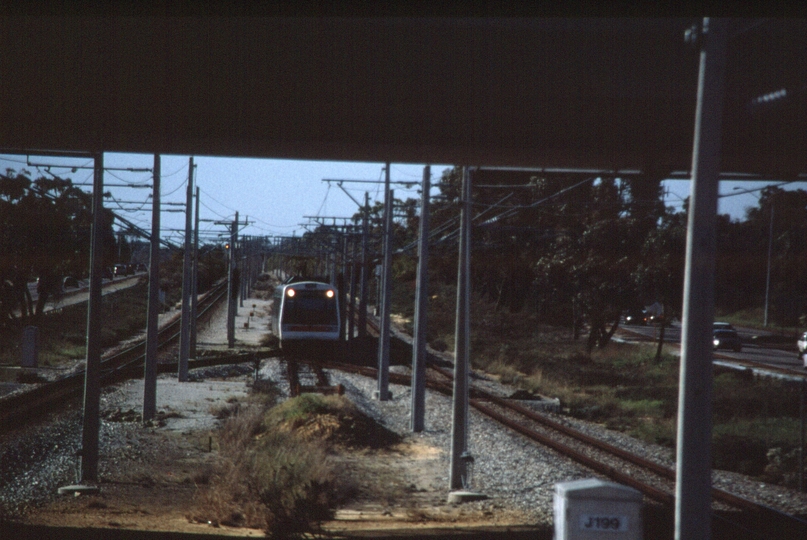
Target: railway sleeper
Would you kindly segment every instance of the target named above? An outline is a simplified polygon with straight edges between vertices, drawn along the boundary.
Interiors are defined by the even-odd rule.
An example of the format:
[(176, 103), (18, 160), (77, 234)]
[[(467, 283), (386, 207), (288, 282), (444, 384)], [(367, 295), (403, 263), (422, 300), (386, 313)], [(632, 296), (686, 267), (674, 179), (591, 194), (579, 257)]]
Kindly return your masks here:
[(299, 393), (318, 393), (324, 395), (344, 395), (345, 389), (341, 383), (336, 385), (303, 385), (299, 386)]

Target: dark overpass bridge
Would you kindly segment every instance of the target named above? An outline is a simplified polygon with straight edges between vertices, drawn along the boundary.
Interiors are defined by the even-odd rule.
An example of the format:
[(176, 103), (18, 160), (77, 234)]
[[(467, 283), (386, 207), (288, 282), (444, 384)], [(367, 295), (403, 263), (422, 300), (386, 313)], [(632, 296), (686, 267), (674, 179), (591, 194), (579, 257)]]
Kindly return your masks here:
[[(68, 17), (11, 11), (0, 19), (0, 146), (5, 151), (39, 149), (314, 159), (642, 170), (653, 176), (688, 170), (691, 164), (699, 47), (685, 42), (685, 32), (699, 19), (316, 18), (261, 17), (257, 7), (245, 16), (203, 16), (210, 11), (228, 15), (225, 2), (134, 16), (114, 1), (112, 8)], [(744, 19), (734, 23), (728, 45), (722, 162), (723, 170), (789, 178), (807, 170), (807, 46), (807, 22), (803, 19)]]

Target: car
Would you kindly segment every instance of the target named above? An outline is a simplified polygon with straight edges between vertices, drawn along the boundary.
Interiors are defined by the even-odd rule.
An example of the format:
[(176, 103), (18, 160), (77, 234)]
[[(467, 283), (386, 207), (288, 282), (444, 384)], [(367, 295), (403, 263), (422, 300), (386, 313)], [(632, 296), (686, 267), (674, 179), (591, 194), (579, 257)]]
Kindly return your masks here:
[(730, 324), (732, 323), (715, 321), (713, 324), (713, 330), (724, 330), (722, 329), (734, 330), (734, 327)]
[(62, 290), (75, 289), (79, 289), (80, 285), (78, 281), (75, 277), (71, 276), (64, 276), (62, 283)]
[(740, 338), (736, 331), (732, 329), (718, 329), (713, 331), (713, 350), (724, 349), (730, 349), (736, 352), (741, 352), (742, 348), (742, 343)]
[(647, 313), (643, 310), (637, 309), (632, 310), (628, 310), (624, 316), (624, 320), (625, 324), (636, 325), (641, 325), (643, 326), (647, 324), (648, 317)]
[(129, 274), (128, 265), (120, 263), (114, 265), (113, 270), (113, 275), (116, 277), (121, 277), (125, 276)]
[(797, 345), (799, 353), (799, 357), (803, 362), (805, 369), (807, 369), (807, 332), (804, 332), (801, 336), (801, 338), (797, 341)]

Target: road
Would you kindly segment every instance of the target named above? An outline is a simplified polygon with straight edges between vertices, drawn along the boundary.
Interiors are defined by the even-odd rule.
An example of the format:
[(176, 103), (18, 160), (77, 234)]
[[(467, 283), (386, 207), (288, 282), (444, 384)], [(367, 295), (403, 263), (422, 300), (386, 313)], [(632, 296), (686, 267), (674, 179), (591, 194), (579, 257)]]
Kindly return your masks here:
[[(783, 350), (772, 347), (760, 346), (751, 342), (753, 336), (766, 335), (771, 333), (752, 329), (737, 328), (738, 333), (743, 341), (743, 350), (738, 353), (727, 350), (715, 351), (715, 358), (723, 360), (737, 360), (757, 362), (767, 364), (775, 367), (793, 369), (800, 369), (804, 367), (802, 360), (798, 357), (796, 350), (795, 337), (792, 346), (792, 350)], [(626, 341), (649, 341), (658, 339), (659, 328), (654, 326), (622, 325), (620, 337)], [(665, 329), (665, 343), (680, 348), (681, 329), (679, 324), (675, 323)]]
[[(68, 289), (58, 298), (50, 300), (45, 305), (45, 312), (50, 311), (54, 309), (58, 309), (66, 306), (88, 301), (89, 295), (89, 280), (79, 280), (79, 288), (75, 289)], [(138, 280), (146, 272), (141, 272), (128, 277), (118, 278), (114, 280), (103, 279), (102, 288), (102, 296), (125, 288), (134, 286)], [(36, 290), (36, 282), (32, 282), (28, 284), (34, 304), (38, 298), (38, 294)]]

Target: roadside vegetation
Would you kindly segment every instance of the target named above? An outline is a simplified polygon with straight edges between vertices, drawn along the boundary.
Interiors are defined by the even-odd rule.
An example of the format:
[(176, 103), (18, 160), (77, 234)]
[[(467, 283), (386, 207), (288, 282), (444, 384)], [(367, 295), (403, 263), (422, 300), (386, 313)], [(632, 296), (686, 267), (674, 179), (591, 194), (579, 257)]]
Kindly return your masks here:
[(260, 528), (273, 538), (296, 538), (317, 532), (318, 523), (330, 518), (337, 503), (352, 494), (351, 481), (341, 477), (328, 458), (329, 452), (338, 447), (369, 448), (395, 443), (398, 437), (365, 416), (345, 397), (307, 394), (278, 403), (276, 390), (270, 381), (258, 381), (246, 402), (233, 404), (221, 414), (227, 418), (218, 434), (220, 449), (218, 462), (209, 479), (207, 488), (199, 491), (196, 511), (189, 517), (192, 521), (240, 527)]
[[(86, 344), (87, 304), (85, 302), (66, 306), (46, 313), (39, 319), (38, 342), (38, 357), (40, 366), (58, 368), (85, 357)], [(135, 286), (102, 297), (102, 308), (101, 348), (107, 348), (117, 345), (119, 341), (129, 338), (145, 329), (147, 296), (147, 283), (145, 278), (141, 278)], [(5, 340), (0, 348), (0, 364), (19, 365), (21, 356), (21, 344), (19, 339), (11, 342)]]
[[(86, 352), (87, 302), (68, 304), (49, 311), (45, 311), (37, 318), (38, 336), (38, 362), (40, 366), (56, 368), (72, 365), (74, 361), (84, 359)], [(141, 276), (134, 286), (117, 291), (113, 294), (103, 295), (101, 302), (101, 348), (107, 349), (146, 330), (148, 283), (148, 276)], [(183, 261), (181, 253), (167, 254), (160, 266), (161, 289), (166, 293), (162, 311), (169, 309), (181, 299), (181, 278)], [(0, 341), (0, 365), (19, 365), (21, 357), (20, 322), (18, 318), (15, 324), (10, 325)], [(200, 271), (199, 291), (203, 292), (225, 273), (222, 254), (211, 251), (204, 254)]]
[[(473, 368), (534, 395), (560, 399), (562, 414), (596, 423), (669, 448), (672, 458), (675, 452), (680, 358), (665, 346), (661, 356), (657, 358), (655, 344), (610, 343), (608, 347), (588, 352), (584, 338), (575, 339), (572, 326), (547, 325), (535, 314), (497, 310), (494, 303), (474, 295), (471, 305), (471, 360)], [(798, 487), (798, 449), (800, 442), (800, 386), (778, 379), (751, 376), (748, 372), (715, 367), (713, 410), (712, 460), (714, 468), (736, 472), (793, 488)], [(428, 339), (432, 346), (453, 350), (454, 314), (455, 293), (450, 285), (433, 287), (429, 312)], [(399, 283), (396, 297), (405, 301), (397, 312), (403, 313), (399, 320), (411, 323), (411, 312), (406, 283)]]

